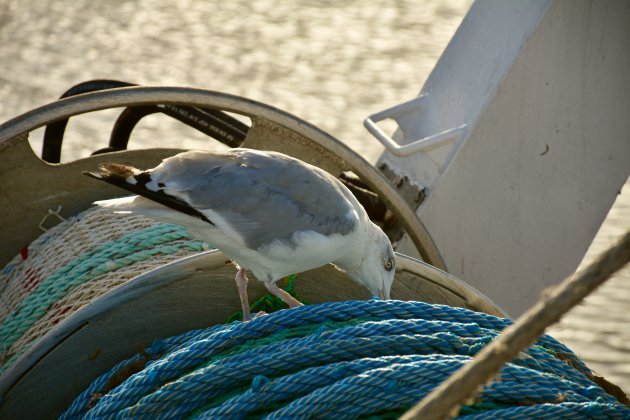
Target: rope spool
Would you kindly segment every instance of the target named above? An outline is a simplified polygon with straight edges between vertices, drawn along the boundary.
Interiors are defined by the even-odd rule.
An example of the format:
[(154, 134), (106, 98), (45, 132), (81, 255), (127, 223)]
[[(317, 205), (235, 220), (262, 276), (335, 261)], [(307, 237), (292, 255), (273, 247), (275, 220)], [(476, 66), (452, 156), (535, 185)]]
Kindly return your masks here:
[[(161, 340), (119, 364), (93, 382), (66, 411), (63, 418), (89, 418), (102, 416), (180, 418), (320, 416), (327, 417), (398, 416), (470, 359), (511, 321), (455, 307), (414, 302), (351, 301), (314, 305), (259, 317), (250, 323), (236, 322), (193, 331)], [(183, 228), (135, 216), (120, 218), (100, 209), (91, 209), (47, 231), (12, 260), (0, 275), (0, 374), (61, 320), (120, 284), (149, 270), (203, 250), (208, 246), (191, 239)], [(546, 335), (513, 363), (506, 365), (494, 382), (487, 384), (475, 399), (460, 407), (460, 418), (500, 417), (505, 418), (556, 417), (630, 418), (629, 409), (591, 380), (591, 372), (569, 349)]]
[[(467, 362), (509, 324), (509, 320), (460, 308), (416, 302), (368, 300), (311, 305), (257, 317), (249, 323), (236, 322), (193, 331), (158, 341), (131, 358), (121, 362), (96, 380), (75, 399), (62, 418), (130, 417), (171, 418), (263, 417), (267, 418), (308, 417), (352, 418), (366, 416), (394, 417), (401, 414), (454, 371)], [(559, 417), (630, 418), (630, 410), (592, 381), (591, 372), (569, 349), (549, 336), (544, 336), (511, 363), (507, 364), (495, 380), (485, 385), (473, 400), (460, 407), (460, 418), (555, 418)]]
[(203, 251), (208, 246), (192, 239), (184, 228), (176, 225), (161, 223), (139, 216), (118, 217), (107, 210), (92, 208), (51, 228), (22, 250), (0, 273), (0, 373), (4, 371), (39, 338), (72, 313), (93, 301), (115, 287), (138, 275), (183, 257)]

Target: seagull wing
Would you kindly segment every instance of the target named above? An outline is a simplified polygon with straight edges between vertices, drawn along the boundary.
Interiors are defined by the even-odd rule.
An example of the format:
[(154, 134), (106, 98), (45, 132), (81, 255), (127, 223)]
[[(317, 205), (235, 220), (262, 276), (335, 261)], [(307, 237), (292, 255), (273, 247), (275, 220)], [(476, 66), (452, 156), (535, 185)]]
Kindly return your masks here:
[(290, 245), (295, 232), (313, 231), (326, 236), (333, 234), (346, 235), (355, 229), (359, 219), (349, 191), (333, 176), (318, 168), (282, 154), (243, 149), (234, 149), (223, 153), (213, 153), (197, 151), (186, 152), (167, 159), (151, 173), (151, 178), (167, 194), (185, 202), (202, 214), (220, 229), (236, 232), (249, 248), (255, 249), (275, 241), (280, 241)]
[[(190, 151), (168, 158), (152, 170), (142, 171), (128, 167), (112, 167), (116, 164), (103, 165), (99, 177), (178, 211), (208, 222), (228, 236), (239, 241), (253, 250), (276, 241), (294, 248), (295, 233), (312, 231), (326, 236), (348, 234), (356, 229), (360, 219), (358, 204), (348, 189), (333, 176), (318, 168), (280, 153), (241, 149), (232, 149), (224, 152)], [(111, 172), (117, 172), (116, 181), (112, 182)], [(110, 175), (104, 175), (104, 168), (109, 169)]]

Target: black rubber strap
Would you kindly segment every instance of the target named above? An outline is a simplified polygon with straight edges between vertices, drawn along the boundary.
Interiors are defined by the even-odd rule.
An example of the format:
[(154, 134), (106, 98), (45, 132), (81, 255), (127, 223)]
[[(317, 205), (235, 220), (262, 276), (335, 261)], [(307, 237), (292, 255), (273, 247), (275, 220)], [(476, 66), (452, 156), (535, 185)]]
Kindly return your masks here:
[[(45, 129), (43, 138), (42, 153), (42, 159), (47, 162), (52, 163), (59, 163), (60, 161), (62, 144), (64, 135), (68, 122), (68, 118), (49, 124)], [(134, 86), (133, 84), (125, 82), (113, 80), (99, 79), (84, 82), (74, 86), (62, 94), (60, 99), (94, 91), (123, 87)]]
[[(160, 112), (178, 120), (231, 147), (239, 147), (243, 142), (247, 134), (249, 127), (237, 119), (219, 110), (167, 104), (159, 105), (127, 107), (118, 118), (111, 133), (109, 147), (97, 150), (94, 154), (126, 149), (131, 133), (137, 124), (143, 117), (155, 113)], [(42, 151), (42, 159), (50, 163), (59, 163), (60, 161), (63, 138), (68, 121), (67, 118), (48, 125), (44, 133)], [(134, 84), (122, 81), (101, 79), (84, 82), (74, 86), (64, 93), (60, 98), (64, 98), (84, 93), (115, 88), (137, 86)]]

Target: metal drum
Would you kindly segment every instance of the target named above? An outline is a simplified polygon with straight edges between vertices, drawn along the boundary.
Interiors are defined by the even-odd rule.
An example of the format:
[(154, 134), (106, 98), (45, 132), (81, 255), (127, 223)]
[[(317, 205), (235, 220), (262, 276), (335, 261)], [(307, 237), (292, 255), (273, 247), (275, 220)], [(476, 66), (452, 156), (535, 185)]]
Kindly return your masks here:
[[(500, 316), (505, 315), (493, 302), (471, 287), (434, 266), (444, 267), (438, 251), (420, 221), (390, 183), (372, 166), (332, 137), (302, 120), (263, 104), (220, 93), (193, 89), (129, 87), (90, 93), (65, 99), (32, 111), (0, 126), (0, 185), (4, 199), (11, 204), (0, 208), (0, 261), (3, 266), (26, 244), (35, 240), (40, 233), (38, 225), (49, 210), (61, 205), (69, 216), (86, 209), (94, 200), (112, 197), (121, 192), (112, 187), (92, 181), (81, 175), (81, 171), (94, 169), (99, 162), (110, 161), (128, 162), (140, 167), (150, 167), (163, 158), (179, 151), (174, 149), (127, 150), (97, 155), (66, 164), (49, 164), (35, 156), (26, 140), (31, 130), (74, 115), (106, 108), (152, 104), (173, 104), (236, 112), (252, 119), (242, 146), (282, 151), (317, 165), (338, 176), (344, 171), (352, 171), (376, 194), (380, 197), (412, 238), (423, 258), (432, 265), (399, 254), (396, 277), (391, 294), (394, 299), (423, 301), (463, 307)], [(0, 418), (45, 418), (59, 415), (80, 391), (107, 369), (157, 339), (223, 322), (241, 307), (234, 281), (234, 269), (219, 251), (208, 251), (161, 266), (134, 278), (71, 314), (51, 329), (16, 360), (0, 377)], [(295, 289), (309, 303), (369, 298), (369, 293), (330, 265), (299, 274)], [(262, 283), (251, 281), (250, 287), (251, 300), (263, 295), (266, 291)]]

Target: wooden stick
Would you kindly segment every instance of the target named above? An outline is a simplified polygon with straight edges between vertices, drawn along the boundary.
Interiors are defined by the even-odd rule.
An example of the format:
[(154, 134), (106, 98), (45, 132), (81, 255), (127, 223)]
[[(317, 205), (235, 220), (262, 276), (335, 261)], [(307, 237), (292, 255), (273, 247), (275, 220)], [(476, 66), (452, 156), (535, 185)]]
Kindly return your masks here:
[(603, 254), (598, 259), (583, 270), (568, 277), (560, 285), (546, 289), (537, 303), (511, 325), (505, 329), (499, 337), (477, 354), (471, 362), (452, 375), (402, 416), (401, 419), (442, 419), (457, 415), (461, 403), (472, 396), (474, 392), (497, 374), (505, 363), (514, 359), (521, 350), (529, 346), (544, 333), (545, 328), (558, 321), (560, 317), (604, 282), (615, 272), (624, 266), (630, 259), (630, 232), (629, 230), (617, 244)]

